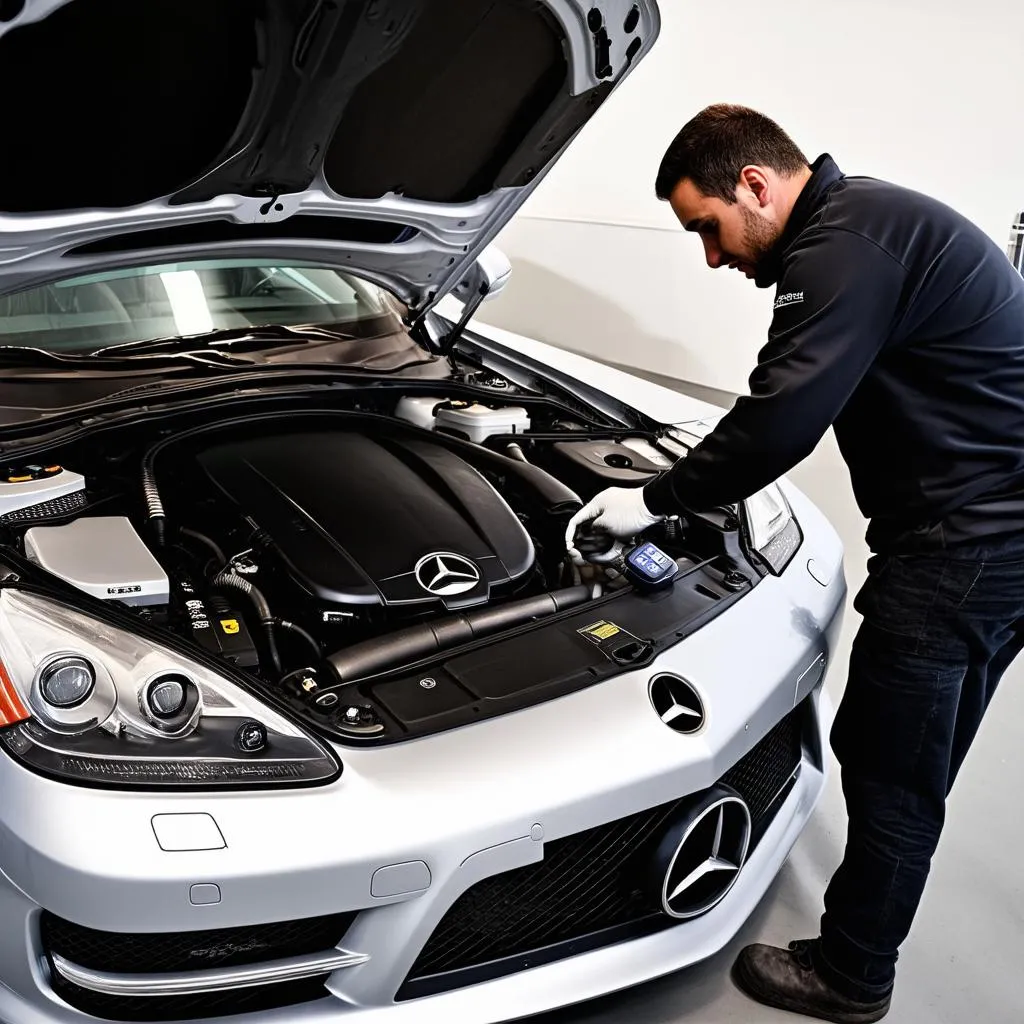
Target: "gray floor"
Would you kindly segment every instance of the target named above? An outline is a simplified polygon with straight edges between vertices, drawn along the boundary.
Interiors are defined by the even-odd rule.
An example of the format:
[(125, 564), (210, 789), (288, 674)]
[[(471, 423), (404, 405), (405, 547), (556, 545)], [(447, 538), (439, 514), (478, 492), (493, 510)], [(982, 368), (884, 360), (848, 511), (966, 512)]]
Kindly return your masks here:
[[(895, 1024), (1015, 1024), (1024, 1021), (1024, 996), (1012, 994), (1024, 962), (1024, 804), (1020, 796), (1024, 773), (1024, 750), (1020, 741), (1024, 717), (1024, 658), (1007, 675), (950, 800), (946, 830), (933, 866), (928, 892), (900, 961), (896, 993), (888, 1020)], [(538, 1019), (539, 1024), (740, 1024), (778, 1024), (805, 1019), (770, 1011), (750, 1002), (732, 987), (727, 970), (740, 946), (753, 940), (778, 943), (815, 934), (823, 889), (842, 854), (846, 817), (835, 771), (824, 800), (771, 891), (743, 931), (723, 953), (702, 965), (639, 988)], [(818, 451), (791, 476), (831, 518), (847, 544), (847, 573), (853, 594), (863, 578), (866, 552), (863, 542), (864, 523), (852, 499), (846, 471), (830, 434)], [(841, 696), (850, 641), (858, 620), (852, 610), (847, 615), (844, 641), (827, 685), (835, 701)]]

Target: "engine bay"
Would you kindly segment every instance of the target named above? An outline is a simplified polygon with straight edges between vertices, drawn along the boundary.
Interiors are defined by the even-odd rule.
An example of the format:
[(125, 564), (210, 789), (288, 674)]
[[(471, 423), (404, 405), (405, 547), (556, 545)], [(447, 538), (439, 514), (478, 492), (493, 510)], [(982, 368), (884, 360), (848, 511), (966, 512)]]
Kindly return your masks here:
[(497, 714), (642, 663), (755, 583), (758, 574), (744, 556), (735, 510), (659, 523), (642, 538), (675, 579), (668, 588), (644, 587), (621, 558), (578, 567), (566, 555), (564, 536), (568, 521), (584, 502), (607, 486), (641, 486), (670, 467), (686, 448), (668, 434), (601, 430), (571, 416), (502, 401), (450, 397), (440, 393), (391, 395), (341, 408), (300, 407), (239, 415), (221, 413), (152, 427), (129, 426), (99, 443), (71, 445), (29, 464), (9, 465), (0, 480), (0, 542), (40, 575), (141, 620), (233, 670), (325, 732), (342, 741), (392, 741)]

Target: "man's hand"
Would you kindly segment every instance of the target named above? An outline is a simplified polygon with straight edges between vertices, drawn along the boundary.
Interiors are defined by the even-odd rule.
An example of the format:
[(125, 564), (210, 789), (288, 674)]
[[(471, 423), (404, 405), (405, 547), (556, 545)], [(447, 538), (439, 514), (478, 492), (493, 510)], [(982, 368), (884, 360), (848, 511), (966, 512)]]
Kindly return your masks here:
[(643, 489), (639, 487), (630, 488), (612, 487), (601, 492), (578, 512), (569, 523), (566, 532), (566, 547), (575, 562), (579, 565), (583, 560), (574, 543), (576, 530), (583, 524), (592, 521), (595, 528), (605, 531), (620, 541), (634, 537), (638, 533), (666, 517), (651, 513), (644, 502)]

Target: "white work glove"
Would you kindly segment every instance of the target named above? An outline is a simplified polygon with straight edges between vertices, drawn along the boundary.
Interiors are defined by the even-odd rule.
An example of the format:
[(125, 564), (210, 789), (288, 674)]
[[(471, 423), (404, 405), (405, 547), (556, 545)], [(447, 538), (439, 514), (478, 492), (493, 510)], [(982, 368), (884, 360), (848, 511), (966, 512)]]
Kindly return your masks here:
[(580, 510), (569, 523), (566, 532), (566, 547), (575, 564), (582, 564), (584, 560), (574, 546), (575, 532), (580, 525), (593, 519), (595, 528), (603, 530), (619, 540), (628, 540), (666, 517), (651, 513), (644, 501), (643, 487), (612, 487), (601, 492)]

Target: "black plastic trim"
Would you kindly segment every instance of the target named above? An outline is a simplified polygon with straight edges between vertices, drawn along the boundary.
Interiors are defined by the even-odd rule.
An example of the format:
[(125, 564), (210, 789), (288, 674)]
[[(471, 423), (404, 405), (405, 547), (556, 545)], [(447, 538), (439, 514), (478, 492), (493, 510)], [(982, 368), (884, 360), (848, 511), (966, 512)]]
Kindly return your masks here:
[[(392, 727), (377, 735), (355, 736), (326, 718), (321, 727), (326, 735), (339, 744), (381, 746), (425, 736), (522, 710), (587, 688), (649, 663), (716, 617), (752, 590), (753, 581), (734, 591), (722, 586), (720, 574), (704, 564), (693, 567), (670, 589), (653, 594), (622, 591), (496, 636), (452, 649), (366, 680), (330, 688), (339, 695), (338, 711), (352, 704), (372, 704)], [(377, 689), (403, 682), (413, 688), (422, 676), (457, 687), (467, 695), (464, 704), (453, 710), (414, 722), (400, 720), (389, 709), (387, 700), (377, 695)], [(595, 648), (589, 652), (578, 631), (599, 619), (608, 619), (646, 644), (643, 657), (622, 664)], [(494, 667), (487, 676), (492, 683), (498, 676), (522, 680), (519, 685), (513, 683), (505, 696), (485, 698), (459, 671), (459, 663), (485, 651)], [(569, 670), (557, 667), (570, 642), (576, 645), (576, 655)], [(693, 602), (704, 605), (702, 611), (681, 613), (681, 607)], [(553, 666), (545, 672), (545, 659)]]
[[(254, 372), (238, 369), (213, 377), (196, 379), (126, 398), (69, 407), (44, 419), (27, 420), (0, 427), (0, 454), (9, 459), (22, 459), (107, 431), (149, 423), (171, 422), (213, 410), (210, 426), (217, 424), (216, 412), (224, 408), (218, 399), (244, 389), (245, 395), (233, 398), (232, 410), (251, 409), (253, 416), (295, 414), (295, 408), (277, 414), (270, 406), (309, 400), (309, 393), (316, 391), (328, 401), (338, 399), (342, 384), (346, 398), (378, 396), (390, 388), (411, 394), (435, 394), (441, 391), (454, 397), (494, 401), (494, 394), (486, 389), (442, 379), (412, 379), (400, 377), (346, 372), (343, 366), (308, 364), (299, 369), (293, 366), (284, 369), (268, 364)], [(596, 406), (589, 410), (575, 408), (560, 396), (552, 397), (540, 394), (516, 394), (516, 404), (558, 412), (571, 417), (590, 418), (592, 431), (623, 431), (625, 427), (607, 420), (604, 426), (595, 417), (603, 414)], [(325, 404), (321, 409), (301, 409), (314, 414), (360, 416), (382, 423), (395, 423), (394, 418), (339, 409)], [(189, 401), (185, 396), (193, 392), (211, 392)], [(592, 435), (581, 432), (578, 437), (584, 439)], [(430, 433), (431, 437), (440, 438), (446, 435)]]

